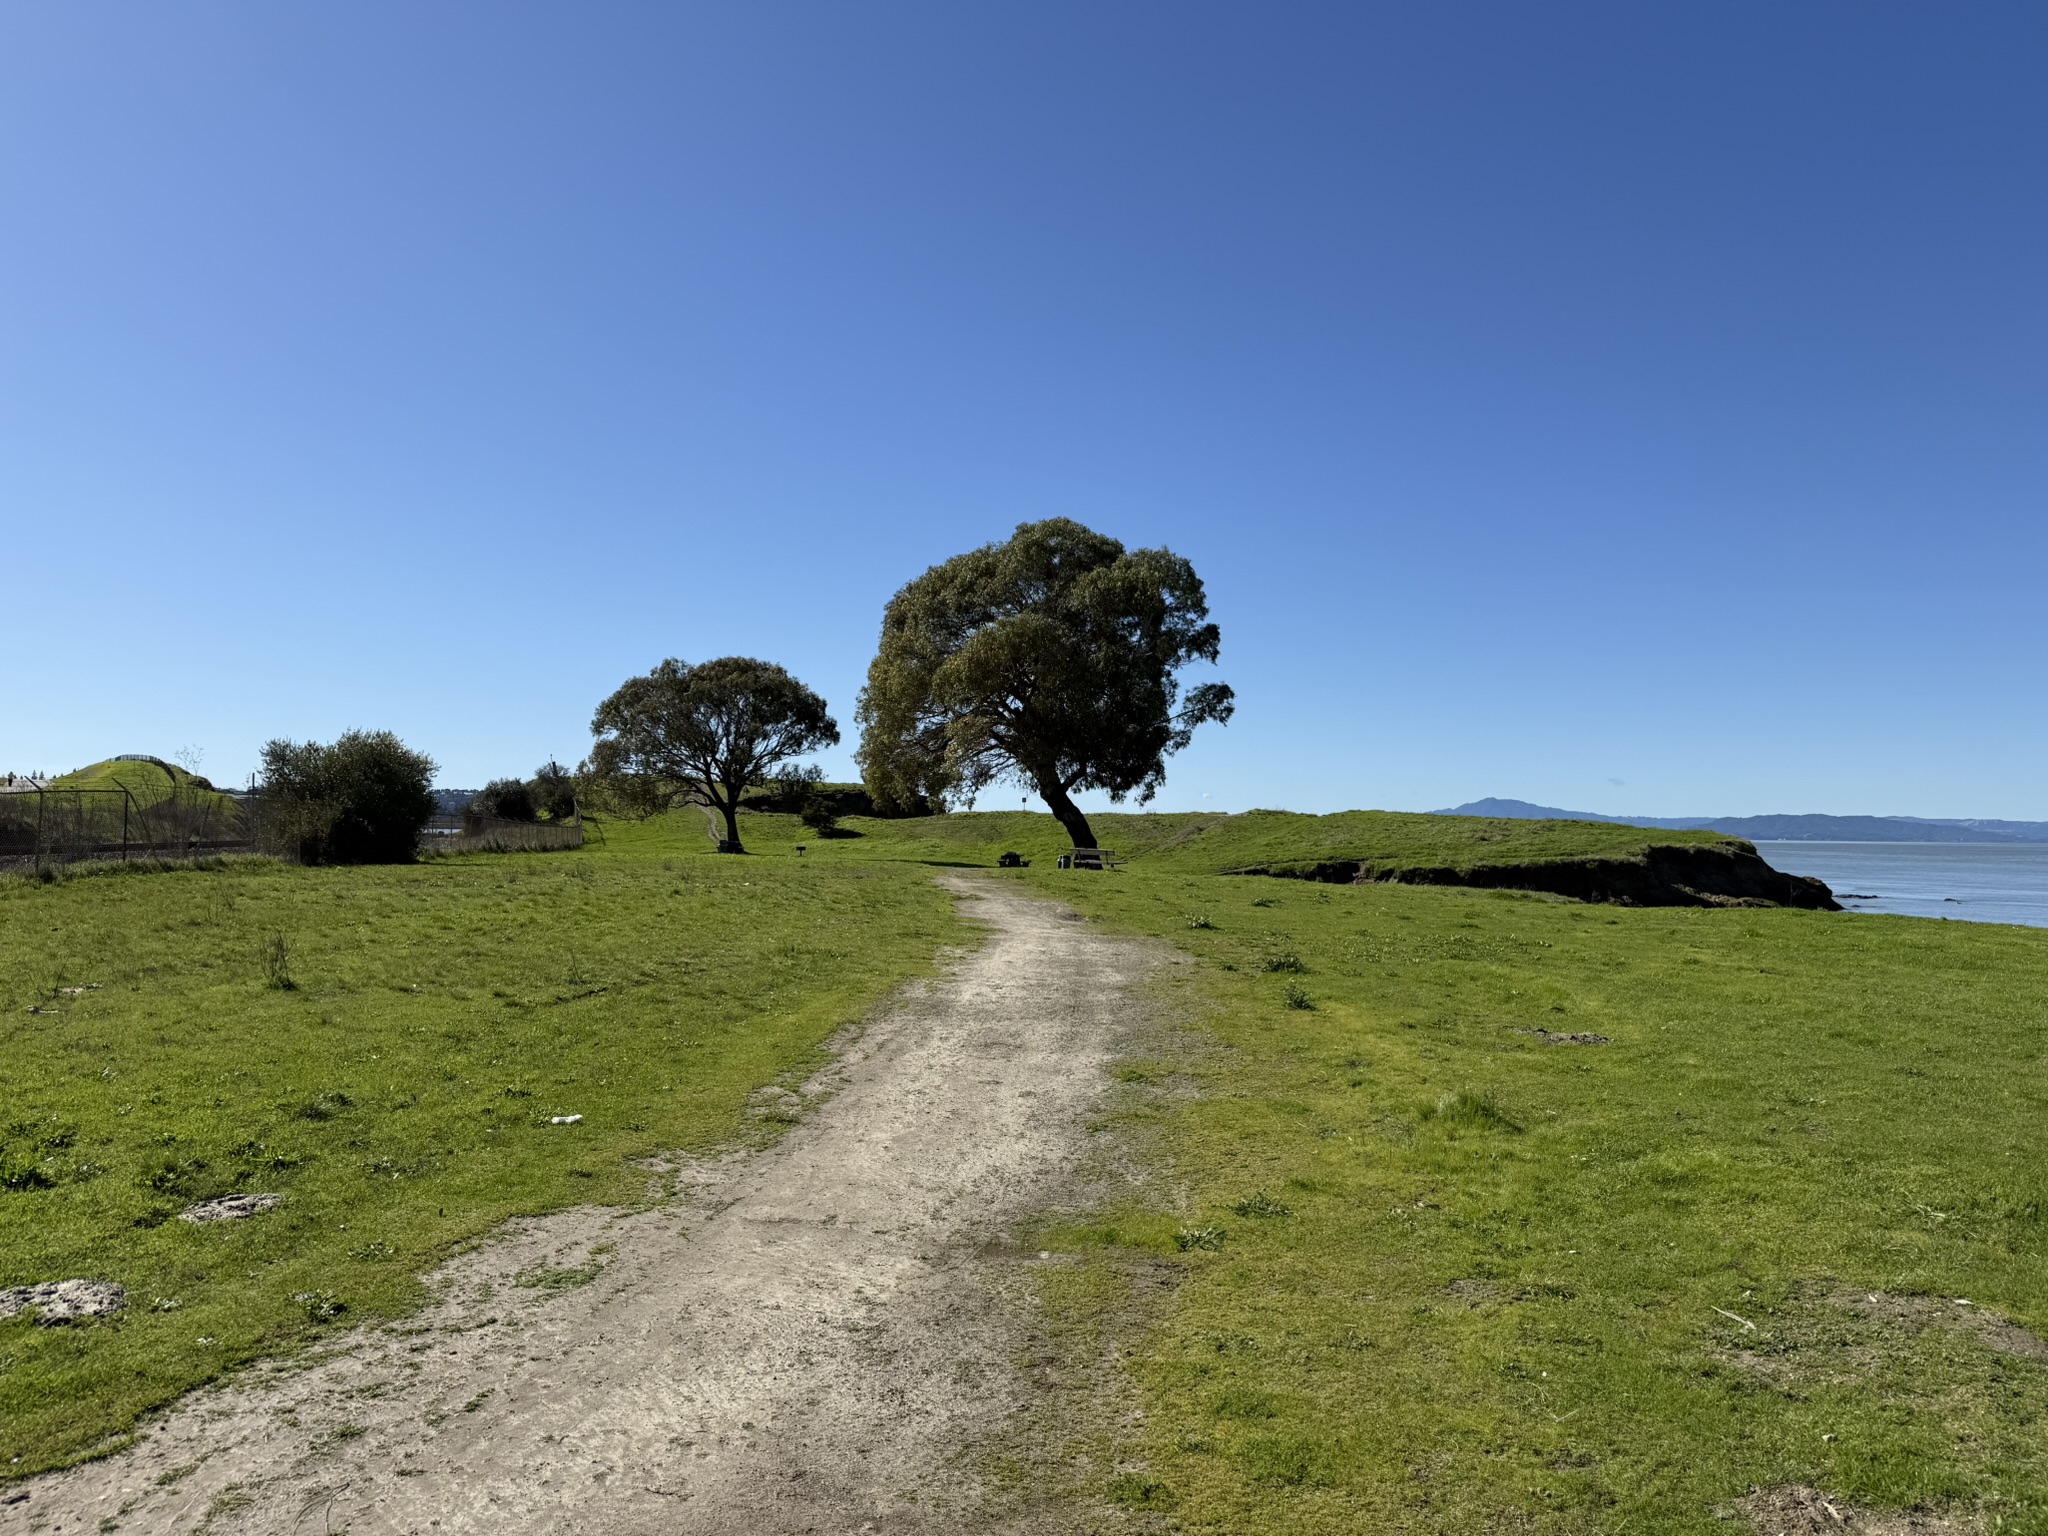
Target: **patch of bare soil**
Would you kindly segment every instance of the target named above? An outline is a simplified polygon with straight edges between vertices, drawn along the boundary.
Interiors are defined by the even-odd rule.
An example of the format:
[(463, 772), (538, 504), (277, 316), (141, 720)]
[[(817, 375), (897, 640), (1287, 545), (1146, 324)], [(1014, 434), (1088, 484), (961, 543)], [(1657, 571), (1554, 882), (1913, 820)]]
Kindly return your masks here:
[(1930, 1511), (1876, 1511), (1860, 1508), (1803, 1485), (1788, 1485), (1753, 1491), (1737, 1504), (1760, 1536), (1971, 1536), (1983, 1528), (1980, 1523)]
[(1156, 962), (1154, 950), (1107, 938), (1008, 886), (950, 876), (948, 883), (991, 928), (986, 944), (873, 1019), (811, 1084), (758, 1097), (755, 1114), (792, 1125), (769, 1151), (683, 1171), (687, 1194), (644, 1211), (578, 1210), (523, 1223), (436, 1274), (437, 1302), (404, 1323), (357, 1330), (320, 1355), (261, 1367), (187, 1399), (149, 1425), (131, 1450), (26, 1484), (24, 1501), (0, 1508), (0, 1531), (457, 1533), (542, 1531), (612, 1536), (664, 1533), (928, 1532), (1073, 1525), (1056, 1510), (983, 1487), (978, 1454), (1030, 1419), (1034, 1390), (1029, 1265), (1058, 1261), (1018, 1251), (1011, 1228), (1043, 1208), (1082, 1161), (1087, 1116), (1105, 1093), (1105, 1063), (1140, 1019), (1136, 983)]
[(1943, 1328), (1972, 1335), (1998, 1355), (2048, 1363), (2048, 1343), (2030, 1331), (1967, 1299), (1893, 1295), (1888, 1293), (1838, 1292), (1835, 1302), (1864, 1318), (1911, 1331)]
[(1872, 1381), (1873, 1375), (1906, 1360), (1924, 1343), (1939, 1346), (1942, 1339), (1967, 1338), (2006, 1358), (2048, 1364), (2048, 1343), (2027, 1329), (1968, 1299), (1867, 1292), (1822, 1280), (1800, 1288), (1744, 1346), (1723, 1356), (1734, 1366), (1790, 1392), (1819, 1385)]

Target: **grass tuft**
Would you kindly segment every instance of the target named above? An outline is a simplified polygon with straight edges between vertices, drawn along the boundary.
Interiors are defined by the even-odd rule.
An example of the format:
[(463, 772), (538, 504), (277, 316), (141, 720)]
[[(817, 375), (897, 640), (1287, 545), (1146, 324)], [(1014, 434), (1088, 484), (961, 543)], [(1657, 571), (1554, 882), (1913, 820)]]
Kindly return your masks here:
[(1110, 1502), (1122, 1508), (1160, 1510), (1172, 1508), (1177, 1501), (1170, 1485), (1157, 1479), (1134, 1473), (1125, 1473), (1112, 1479), (1106, 1491)]
[(266, 937), (261, 948), (260, 960), (268, 988), (279, 991), (295, 991), (298, 987), (291, 974), (291, 945), (282, 931), (273, 931)]
[(1510, 1116), (1488, 1095), (1465, 1090), (1457, 1090), (1443, 1094), (1423, 1110), (1422, 1119), (1440, 1124), (1519, 1133), (1525, 1128)]
[(1284, 1217), (1292, 1214), (1292, 1207), (1269, 1195), (1262, 1189), (1234, 1204), (1231, 1209), (1240, 1217), (1251, 1219), (1270, 1219)]
[(347, 1303), (327, 1290), (295, 1293), (291, 1299), (301, 1307), (308, 1318), (316, 1322), (336, 1321), (351, 1310)]

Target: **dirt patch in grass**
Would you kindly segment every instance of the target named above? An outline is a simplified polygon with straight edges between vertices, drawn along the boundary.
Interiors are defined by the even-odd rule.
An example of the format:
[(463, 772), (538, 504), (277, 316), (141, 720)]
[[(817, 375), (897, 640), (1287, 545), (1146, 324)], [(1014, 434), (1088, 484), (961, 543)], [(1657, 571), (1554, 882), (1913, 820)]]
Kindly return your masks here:
[(1738, 1369), (1789, 1393), (1867, 1381), (1875, 1374), (1907, 1367), (1913, 1357), (1931, 1348), (1953, 1350), (1958, 1340), (1969, 1340), (2006, 1359), (2048, 1364), (2048, 1342), (1990, 1309), (1963, 1299), (1863, 1291), (1828, 1280), (1796, 1287), (1784, 1304), (1767, 1315), (1758, 1309), (1759, 1326), (1723, 1358)]
[(1982, 1522), (1924, 1510), (1884, 1511), (1865, 1509), (1802, 1484), (1754, 1490), (1737, 1505), (1760, 1536), (1971, 1536), (1982, 1529)]
[(1974, 1336), (1993, 1352), (2011, 1358), (2048, 1363), (2048, 1344), (2029, 1330), (1968, 1299), (1894, 1295), (1880, 1292), (1840, 1291), (1829, 1297), (1835, 1304), (1863, 1317), (1896, 1329), (1918, 1332), (1936, 1327)]

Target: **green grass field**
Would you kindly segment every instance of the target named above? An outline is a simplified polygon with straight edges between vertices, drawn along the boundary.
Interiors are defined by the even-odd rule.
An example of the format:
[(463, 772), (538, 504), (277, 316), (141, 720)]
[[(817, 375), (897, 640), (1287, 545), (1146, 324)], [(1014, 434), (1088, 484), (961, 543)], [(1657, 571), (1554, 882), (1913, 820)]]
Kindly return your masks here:
[[(1145, 1202), (1051, 1225), (1039, 1242), (1082, 1261), (1048, 1273), (1046, 1303), (1068, 1328), (1122, 1350), (1144, 1428), (1111, 1430), (1094, 1488), (1147, 1528), (1226, 1532), (1719, 1531), (1748, 1487), (1806, 1481), (1870, 1506), (1956, 1505), (2017, 1533), (2048, 1530), (2048, 1364), (2000, 1319), (2048, 1332), (2048, 1198), (2038, 1153), (2048, 1096), (2048, 932), (1787, 910), (1613, 909), (1510, 893), (1217, 877), (1246, 863), (1357, 856), (1431, 863), (1611, 852), (1650, 834), (1583, 823), (1476, 823), (1380, 815), (1100, 818), (1101, 840), (1132, 858), (1119, 872), (1057, 872), (1051, 818), (1010, 812), (848, 825), (862, 835), (820, 841), (788, 816), (745, 817), (750, 859), (717, 859), (692, 812), (600, 829), (605, 842), (573, 854), (462, 857), (391, 870), (302, 870), (252, 862), (216, 870), (0, 885), (0, 1003), (5, 1015), (0, 1284), (88, 1273), (128, 1284), (129, 1313), (90, 1330), (0, 1324), (0, 1455), (15, 1475), (77, 1456), (219, 1369), (418, 1302), (417, 1272), (514, 1213), (642, 1197), (641, 1154), (745, 1141), (747, 1093), (816, 1060), (822, 1040), (960, 937), (931, 866), (986, 865), (1012, 847), (1035, 862), (1011, 878), (1198, 959), (1164, 990), (1156, 1055), (1125, 1064), (1107, 1132), (1155, 1173)], [(260, 1220), (198, 1230), (168, 1217), (187, 1200), (230, 1188), (283, 1190), (289, 1203)], [(265, 952), (284, 934), (293, 990), (272, 986)]]
[[(1213, 874), (1260, 866), (1293, 866), (1340, 860), (1363, 860), (1385, 869), (1470, 866), (1589, 856), (1628, 857), (1656, 844), (1740, 844), (1740, 840), (1709, 831), (1664, 832), (1604, 823), (1452, 817), (1358, 810), (1319, 817), (1275, 810), (1237, 814), (1104, 814), (1089, 818), (1100, 843), (1147, 873)], [(818, 840), (792, 816), (750, 815), (743, 821), (742, 838), (751, 851), (785, 853), (804, 842), (808, 857), (832, 860), (894, 858), (990, 865), (1003, 851), (1015, 851), (1036, 864), (1050, 865), (1072, 843), (1049, 815), (1021, 812), (964, 812), (914, 820), (846, 819), (846, 837)]]
[[(301, 869), (255, 861), (210, 870), (93, 876), (52, 885), (0, 882), (0, 1286), (77, 1276), (115, 1279), (129, 1289), (127, 1312), (96, 1328), (36, 1328), (25, 1316), (0, 1325), (0, 1467), (17, 1476), (76, 1457), (122, 1433), (137, 1414), (246, 1359), (292, 1348), (334, 1323), (397, 1314), (420, 1302), (419, 1271), (510, 1217), (586, 1201), (634, 1202), (647, 1184), (633, 1160), (662, 1149), (698, 1150), (744, 1138), (747, 1093), (817, 1061), (820, 1044), (959, 936), (947, 902), (915, 864), (818, 865), (709, 857), (695, 819), (614, 831), (607, 847), (584, 854), (469, 856), (392, 869)], [(283, 1208), (256, 1219), (197, 1228), (174, 1218), (186, 1203), (232, 1190), (284, 1192)], [(292, 990), (273, 986), (267, 956), (282, 934)]]
[[(1117, 1477), (1110, 1495), (1178, 1530), (1239, 1532), (1716, 1531), (1749, 1487), (1804, 1482), (1873, 1506), (1974, 1506), (2007, 1531), (2048, 1531), (2048, 1370), (2034, 1341), (1998, 1328), (1997, 1317), (2048, 1333), (2048, 1189), (2040, 1154), (2048, 1097), (2048, 931), (1801, 912), (1612, 909), (1513, 894), (1033, 871), (1022, 877), (1122, 929), (1166, 937), (1202, 961), (1165, 1001), (1194, 1044), (1124, 1070), (1133, 1087), (1124, 1127), (1184, 1198), (1053, 1231), (1043, 1242), (1093, 1257), (1094, 1283), (1069, 1282), (1069, 1314), (1115, 1311), (1120, 1270), (1172, 1258), (1186, 1278), (1129, 1344), (1147, 1426), (1113, 1451), (1145, 1471)], [(1604, 1036), (1607, 1044), (1550, 1044), (1542, 1032)]]

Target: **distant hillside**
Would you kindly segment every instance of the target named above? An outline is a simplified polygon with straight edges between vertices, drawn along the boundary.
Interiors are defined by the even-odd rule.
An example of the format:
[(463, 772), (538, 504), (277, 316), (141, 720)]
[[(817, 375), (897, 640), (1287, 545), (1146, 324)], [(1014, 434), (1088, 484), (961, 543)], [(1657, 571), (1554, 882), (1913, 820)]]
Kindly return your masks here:
[(1694, 817), (1666, 818), (1604, 814), (1547, 807), (1513, 799), (1487, 798), (1431, 814), (1449, 816), (1481, 816), (1504, 819), (1585, 821), (1670, 830), (1712, 830), (1750, 840), (1952, 843), (2048, 843), (2048, 823), (1812, 814), (1788, 814), (1742, 817)]

